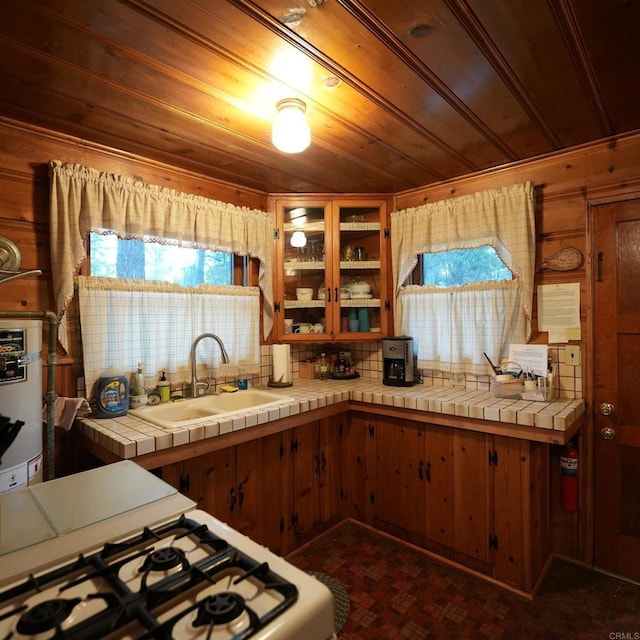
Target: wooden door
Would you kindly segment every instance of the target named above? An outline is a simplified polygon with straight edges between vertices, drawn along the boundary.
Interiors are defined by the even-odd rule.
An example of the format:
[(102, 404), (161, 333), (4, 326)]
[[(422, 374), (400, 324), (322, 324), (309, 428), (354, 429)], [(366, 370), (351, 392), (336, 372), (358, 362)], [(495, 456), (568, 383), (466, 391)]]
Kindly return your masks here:
[(592, 216), (594, 233), (595, 373), (594, 407), (595, 443), (595, 563), (597, 567), (640, 581), (640, 412), (636, 401), (640, 384), (640, 198), (617, 203), (593, 207)]

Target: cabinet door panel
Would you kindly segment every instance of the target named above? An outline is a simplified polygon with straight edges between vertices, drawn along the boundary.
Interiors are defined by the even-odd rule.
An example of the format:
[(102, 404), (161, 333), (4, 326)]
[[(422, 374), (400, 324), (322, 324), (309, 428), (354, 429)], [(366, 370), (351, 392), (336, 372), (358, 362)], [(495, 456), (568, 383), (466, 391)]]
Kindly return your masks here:
[(454, 454), (453, 429), (429, 425), (426, 431), (426, 453), (425, 474), (427, 481), (427, 514), (426, 531), (428, 539), (446, 547), (451, 547), (455, 546), (454, 473), (453, 452)]
[(321, 522), (326, 522), (340, 515), (342, 511), (341, 497), (342, 481), (342, 456), (341, 451), (344, 416), (338, 416), (334, 418), (326, 418), (319, 421), (319, 498), (320, 518)]
[(295, 532), (301, 534), (308, 533), (315, 522), (319, 522), (320, 516), (318, 484), (319, 480), (319, 459), (317, 454), (318, 438), (318, 421), (293, 430), (294, 445), (292, 458), (294, 471), (294, 508), (296, 516)]
[(191, 488), (191, 492), (200, 496), (198, 502), (202, 509), (231, 526), (235, 526), (235, 518), (237, 507), (237, 489), (235, 485), (236, 468), (235, 463), (235, 447), (214, 452), (184, 461), (185, 472), (189, 475)]
[(420, 536), (424, 536), (426, 516), (426, 484), (424, 460), (425, 456), (425, 441), (423, 427), (418, 423), (393, 421), (392, 426), (399, 431), (399, 446), (400, 491), (399, 496), (400, 518), (399, 523), (402, 528)]
[[(290, 320), (292, 324), (309, 323), (317, 325), (312, 338), (314, 342), (372, 340), (388, 329), (391, 312), (384, 309), (388, 300), (390, 262), (388, 256), (389, 251), (387, 201), (383, 200), (355, 197), (333, 200), (318, 196), (303, 199), (296, 197), (273, 200), (270, 206), (275, 213), (278, 233), (275, 256), (274, 300), (284, 310), (284, 314), (275, 314), (274, 338), (291, 342), (310, 342), (310, 335), (285, 328), (284, 318)], [(348, 286), (357, 283), (369, 284), (369, 291), (353, 292), (360, 298), (352, 299)], [(310, 290), (304, 296), (296, 290), (301, 288)], [(348, 326), (348, 319), (354, 320), (353, 329)]]
[(489, 494), (488, 435), (454, 429), (453, 439), (454, 447), (454, 502), (455, 520), (454, 548), (460, 552), (487, 563), (489, 559), (489, 535), (492, 516), (490, 509), (491, 503)]
[(264, 437), (260, 440), (261, 446), (260, 468), (261, 472), (260, 486), (256, 496), (256, 506), (260, 519), (260, 528), (259, 542), (281, 556), (289, 551), (288, 538), (291, 527), (291, 514), (293, 510), (291, 455), (284, 442), (290, 442), (286, 432)]
[(237, 505), (235, 511), (235, 528), (242, 533), (255, 540), (261, 541), (262, 536), (259, 527), (260, 518), (259, 514), (263, 507), (261, 503), (263, 488), (264, 475), (262, 461), (262, 451), (261, 440), (255, 440), (236, 446), (236, 472), (235, 485), (237, 493)]
[(373, 482), (373, 452), (372, 421), (364, 414), (352, 414), (347, 428), (346, 454), (344, 467), (347, 504), (347, 515), (363, 522), (370, 523), (372, 515), (371, 495), (374, 489)]
[(392, 424), (376, 421), (374, 425), (375, 431), (375, 500), (373, 508), (374, 517), (379, 520), (399, 526), (400, 516), (400, 502), (399, 497), (401, 485), (399, 463), (399, 432)]
[(377, 418), (375, 425), (375, 440), (376, 454), (374, 514), (375, 518), (420, 536), (424, 535), (426, 506), (426, 486), (424, 472), (424, 438), (423, 431), (419, 424), (408, 421), (394, 421)]

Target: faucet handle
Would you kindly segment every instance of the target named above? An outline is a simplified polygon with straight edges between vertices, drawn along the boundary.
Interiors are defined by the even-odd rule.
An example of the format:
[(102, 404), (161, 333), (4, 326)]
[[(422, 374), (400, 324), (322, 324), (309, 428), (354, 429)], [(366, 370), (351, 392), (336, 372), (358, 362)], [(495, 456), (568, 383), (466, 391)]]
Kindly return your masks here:
[(192, 391), (194, 392), (192, 393), (193, 397), (197, 397), (200, 395), (199, 390), (201, 389), (204, 391), (209, 388), (210, 385), (209, 382), (203, 381), (205, 382), (195, 382), (195, 387)]

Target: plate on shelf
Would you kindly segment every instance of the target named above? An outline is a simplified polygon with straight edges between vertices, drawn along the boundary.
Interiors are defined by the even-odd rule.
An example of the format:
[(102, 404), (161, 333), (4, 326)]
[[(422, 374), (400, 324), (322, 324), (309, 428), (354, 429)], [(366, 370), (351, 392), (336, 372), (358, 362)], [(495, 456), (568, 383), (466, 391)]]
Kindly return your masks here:
[(359, 294), (355, 293), (351, 293), (351, 299), (372, 299), (374, 295), (370, 293), (366, 294), (363, 293)]

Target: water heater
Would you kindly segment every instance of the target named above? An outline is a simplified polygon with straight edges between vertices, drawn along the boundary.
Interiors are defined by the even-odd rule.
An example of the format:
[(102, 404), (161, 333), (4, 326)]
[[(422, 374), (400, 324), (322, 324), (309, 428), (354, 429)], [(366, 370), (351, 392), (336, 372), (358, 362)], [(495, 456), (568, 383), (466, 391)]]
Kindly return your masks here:
[(43, 481), (42, 352), (42, 322), (38, 320), (0, 320), (0, 493)]

